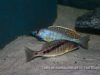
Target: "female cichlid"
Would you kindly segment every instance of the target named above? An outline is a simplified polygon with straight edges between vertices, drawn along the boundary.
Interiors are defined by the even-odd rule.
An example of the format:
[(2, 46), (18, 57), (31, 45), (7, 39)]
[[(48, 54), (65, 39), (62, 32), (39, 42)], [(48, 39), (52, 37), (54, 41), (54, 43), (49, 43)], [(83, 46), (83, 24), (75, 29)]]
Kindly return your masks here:
[(26, 58), (27, 62), (28, 62), (37, 57), (53, 57), (57, 56), (62, 55), (70, 51), (77, 50), (75, 49), (79, 48), (78, 44), (68, 41), (64, 40), (54, 40), (56, 41), (47, 42), (45, 43), (40, 51), (32, 51), (31, 49), (27, 48), (25, 48)]
[(48, 27), (47, 29), (41, 29), (37, 32), (32, 32), (33, 35), (37, 36), (37, 37), (42, 39), (43, 40), (48, 42), (56, 40), (62, 40), (60, 39), (64, 40), (68, 40), (74, 42), (78, 44), (82, 47), (86, 49), (88, 49), (88, 47), (89, 35), (82, 37), (75, 31), (71, 29), (62, 27), (60, 26), (50, 26), (52, 27)]

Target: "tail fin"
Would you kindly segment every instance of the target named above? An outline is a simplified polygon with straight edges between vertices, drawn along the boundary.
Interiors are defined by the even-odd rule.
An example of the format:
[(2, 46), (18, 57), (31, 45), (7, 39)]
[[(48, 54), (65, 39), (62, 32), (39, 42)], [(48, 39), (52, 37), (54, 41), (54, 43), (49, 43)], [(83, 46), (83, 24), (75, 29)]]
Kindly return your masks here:
[(36, 58), (35, 54), (36, 56), (36, 51), (32, 51), (32, 50), (26, 47), (25, 52), (26, 56), (26, 60), (27, 62), (31, 61), (35, 56)]
[(85, 35), (87, 36), (82, 37), (79, 39), (80, 41), (81, 48), (82, 47), (86, 49), (88, 49), (88, 42), (90, 39), (90, 35)]

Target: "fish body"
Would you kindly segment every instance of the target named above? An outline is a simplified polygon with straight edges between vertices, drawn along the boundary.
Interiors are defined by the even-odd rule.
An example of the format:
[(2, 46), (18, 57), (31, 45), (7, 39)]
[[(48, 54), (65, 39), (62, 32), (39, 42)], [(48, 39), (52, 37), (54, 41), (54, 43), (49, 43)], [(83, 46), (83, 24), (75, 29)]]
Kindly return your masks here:
[(82, 37), (75, 31), (71, 29), (62, 27), (60, 26), (52, 26), (50, 27), (46, 28), (48, 29), (40, 29), (38, 33), (36, 35), (45, 41), (50, 42), (50, 41), (59, 40), (68, 40), (74, 42), (78, 44), (82, 47), (87, 49), (88, 47), (89, 36)]
[(26, 53), (27, 61), (29, 61), (35, 58), (36, 57), (53, 57), (65, 54), (66, 53), (74, 50), (78, 48), (79, 48), (78, 44), (68, 41), (64, 40), (57, 40), (49, 42), (48, 42), (44, 44), (42, 49), (39, 51), (32, 51), (32, 50), (28, 48), (27, 47), (25, 51)]
[(56, 40), (62, 40), (60, 39), (64, 40), (68, 40), (77, 42), (77, 39), (72, 37), (73, 36), (65, 35), (63, 34), (56, 31), (55, 31), (48, 29), (41, 29), (39, 33), (38, 32), (38, 36), (39, 36), (44, 40), (48, 42)]
[(79, 34), (75, 31), (69, 28), (64, 27), (60, 26), (49, 26), (48, 29), (55, 31), (56, 31), (65, 35), (67, 35), (71, 37), (71, 38), (75, 38), (76, 39), (80, 38), (80, 34)]

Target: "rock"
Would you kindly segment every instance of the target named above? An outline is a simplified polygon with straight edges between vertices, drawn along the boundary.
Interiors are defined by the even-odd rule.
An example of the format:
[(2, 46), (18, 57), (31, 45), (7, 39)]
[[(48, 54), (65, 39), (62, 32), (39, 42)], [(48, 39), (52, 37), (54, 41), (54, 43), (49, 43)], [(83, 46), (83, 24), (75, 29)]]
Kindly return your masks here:
[(78, 31), (91, 33), (96, 34), (100, 34), (100, 7), (98, 8), (83, 15), (78, 17), (75, 24), (75, 29)]

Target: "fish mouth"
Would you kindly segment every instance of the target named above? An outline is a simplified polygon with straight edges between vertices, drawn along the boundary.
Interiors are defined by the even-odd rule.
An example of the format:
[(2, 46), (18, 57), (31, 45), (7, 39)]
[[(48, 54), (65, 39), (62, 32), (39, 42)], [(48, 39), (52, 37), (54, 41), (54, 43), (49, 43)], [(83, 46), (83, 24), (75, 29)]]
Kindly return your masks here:
[(34, 36), (36, 36), (38, 32), (39, 31), (33, 31), (31, 34)]

